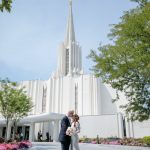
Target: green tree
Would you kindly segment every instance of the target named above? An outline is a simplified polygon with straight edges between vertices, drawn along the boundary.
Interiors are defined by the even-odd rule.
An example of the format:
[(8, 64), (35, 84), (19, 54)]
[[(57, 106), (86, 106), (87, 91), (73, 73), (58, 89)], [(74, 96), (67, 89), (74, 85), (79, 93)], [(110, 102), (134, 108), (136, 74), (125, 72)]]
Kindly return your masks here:
[(140, 6), (143, 6), (147, 4), (148, 2), (148, 0), (131, 0), (131, 1), (139, 3)]
[(0, 7), (0, 11), (3, 12), (4, 10), (4, 9), (9, 12), (11, 11), (12, 0), (1, 0)]
[(19, 87), (16, 82), (12, 82), (7, 79), (5, 80), (0, 80), (0, 114), (6, 119), (7, 135), (7, 139), (11, 138), (10, 137), (10, 131), (9, 122), (11, 122), (12, 120), (14, 127), (14, 133), (16, 128), (16, 123), (22, 118), (25, 116), (27, 116), (29, 111), (31, 111), (33, 106), (31, 100), (26, 94), (24, 91), (24, 88), (19, 88)]
[[(135, 8), (128, 11), (121, 17), (121, 21), (117, 24), (113, 25), (112, 29), (110, 34), (108, 35), (113, 42), (114, 43), (102, 46), (100, 45), (97, 52), (92, 49), (89, 56), (95, 63), (92, 69), (93, 69), (96, 75), (102, 77), (103, 81), (109, 84), (118, 91), (123, 91), (128, 99), (128, 105), (122, 106), (126, 111), (126, 113), (131, 115), (130, 119), (135, 120), (143, 121), (149, 119), (150, 115), (150, 2), (143, 0), (136, 0), (140, 5)], [(116, 100), (119, 100), (118, 94)]]

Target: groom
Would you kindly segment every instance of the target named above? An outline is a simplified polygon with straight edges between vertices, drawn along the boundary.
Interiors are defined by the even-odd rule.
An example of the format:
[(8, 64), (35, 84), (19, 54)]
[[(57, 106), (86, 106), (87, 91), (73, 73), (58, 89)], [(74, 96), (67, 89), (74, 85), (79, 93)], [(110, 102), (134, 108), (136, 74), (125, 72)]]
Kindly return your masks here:
[(72, 110), (68, 112), (66, 116), (62, 118), (61, 123), (61, 128), (59, 136), (59, 140), (61, 143), (61, 149), (64, 150), (69, 150), (69, 147), (71, 143), (71, 136), (66, 135), (66, 132), (69, 126), (70, 128), (71, 124), (71, 118), (73, 117), (74, 111)]

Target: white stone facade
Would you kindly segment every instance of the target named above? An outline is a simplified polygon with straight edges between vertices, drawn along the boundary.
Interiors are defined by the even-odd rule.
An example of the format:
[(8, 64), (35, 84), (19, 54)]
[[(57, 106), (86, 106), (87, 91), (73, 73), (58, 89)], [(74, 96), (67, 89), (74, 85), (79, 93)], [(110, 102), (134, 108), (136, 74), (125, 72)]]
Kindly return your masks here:
[(79, 75), (75, 76), (69, 76), (51, 77), (49, 80), (45, 81), (36, 80), (34, 81), (24, 81), (20, 84), (25, 87), (26, 87), (27, 91), (27, 94), (31, 97), (35, 107), (34, 108), (32, 113), (31, 114), (43, 113), (48, 112), (61, 113), (65, 114), (68, 110), (73, 109), (80, 115), (91, 115), (112, 114), (116, 114), (118, 111), (117, 105), (114, 103), (112, 103), (112, 98), (111, 94), (106, 86), (101, 82), (100, 78), (96, 78), (95, 76), (91, 75)]

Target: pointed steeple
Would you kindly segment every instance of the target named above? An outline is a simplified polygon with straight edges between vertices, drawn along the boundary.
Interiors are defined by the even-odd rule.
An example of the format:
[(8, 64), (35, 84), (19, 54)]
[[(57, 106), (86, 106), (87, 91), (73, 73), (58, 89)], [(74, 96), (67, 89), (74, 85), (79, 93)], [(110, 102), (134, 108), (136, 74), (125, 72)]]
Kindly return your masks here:
[(69, 14), (67, 26), (67, 30), (65, 40), (60, 46), (58, 56), (58, 61), (57, 76), (67, 76), (80, 75), (82, 70), (82, 52), (81, 47), (77, 41), (76, 42), (75, 36), (74, 25), (73, 21), (72, 4), (72, 0), (69, 0)]
[(65, 42), (68, 47), (72, 42), (75, 42), (75, 36), (74, 25), (73, 20), (72, 5), (72, 0), (69, 0), (69, 16), (67, 25), (67, 29)]

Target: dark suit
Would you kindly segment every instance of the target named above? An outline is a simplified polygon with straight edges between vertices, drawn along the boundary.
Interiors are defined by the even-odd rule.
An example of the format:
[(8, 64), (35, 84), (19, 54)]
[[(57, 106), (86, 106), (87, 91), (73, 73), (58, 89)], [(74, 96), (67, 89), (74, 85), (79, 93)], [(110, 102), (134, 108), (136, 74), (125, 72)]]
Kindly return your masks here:
[(61, 142), (61, 146), (62, 150), (69, 150), (69, 148), (71, 141), (71, 137), (67, 135), (66, 136), (66, 132), (67, 128), (71, 126), (70, 122), (67, 116), (63, 117), (63, 119), (61, 121), (61, 128), (59, 136), (59, 141)]

